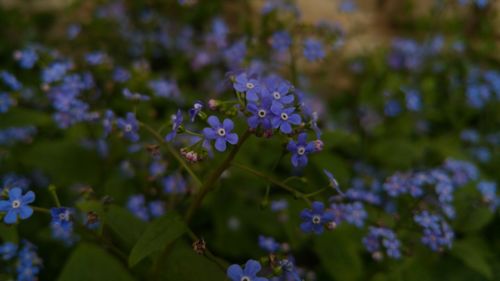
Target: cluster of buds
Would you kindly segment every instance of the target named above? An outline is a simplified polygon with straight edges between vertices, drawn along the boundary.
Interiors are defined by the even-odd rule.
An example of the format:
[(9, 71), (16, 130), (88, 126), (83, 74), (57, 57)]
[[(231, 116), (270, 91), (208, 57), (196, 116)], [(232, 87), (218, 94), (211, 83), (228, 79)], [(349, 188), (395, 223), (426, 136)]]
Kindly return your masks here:
[(189, 150), (188, 148), (182, 148), (180, 151), (181, 154), (188, 162), (193, 164), (203, 160), (204, 157), (199, 153), (193, 150)]

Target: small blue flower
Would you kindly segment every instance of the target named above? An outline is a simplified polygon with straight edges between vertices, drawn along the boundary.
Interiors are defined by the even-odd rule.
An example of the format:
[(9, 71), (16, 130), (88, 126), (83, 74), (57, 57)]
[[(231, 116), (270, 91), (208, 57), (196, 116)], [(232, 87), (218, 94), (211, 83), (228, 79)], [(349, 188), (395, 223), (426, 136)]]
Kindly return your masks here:
[(21, 51), (20, 50), (18, 57), (15, 58), (19, 60), (19, 65), (24, 69), (31, 69), (38, 60), (38, 55), (34, 49), (32, 48), (27, 48)]
[(210, 116), (207, 121), (211, 127), (204, 128), (203, 133), (206, 139), (211, 140), (215, 140), (215, 147), (218, 151), (222, 152), (226, 150), (226, 142), (235, 145), (238, 141), (238, 135), (235, 133), (231, 133), (234, 127), (233, 121), (229, 119), (225, 119), (221, 125), (219, 119), (215, 116)]
[(259, 235), (259, 247), (266, 251), (270, 253), (274, 253), (277, 252), (280, 248), (280, 244), (276, 242), (276, 240), (272, 237), (268, 237), (261, 235)]
[(287, 81), (281, 79), (275, 78), (273, 79), (268, 79), (266, 86), (269, 95), (273, 100), (275, 102), (281, 103), (282, 105), (286, 105), (292, 103), (294, 100), (294, 96), (290, 91), (292, 87), (290, 83)]
[(172, 131), (166, 135), (165, 139), (168, 143), (169, 142), (173, 141), (175, 138), (177, 134), (178, 129), (181, 127), (183, 120), (183, 118), (181, 110), (179, 109), (176, 114), (172, 116)]
[(96, 52), (92, 52), (85, 55), (85, 59), (89, 65), (99, 65), (103, 63), (107, 57), (105, 53), (98, 51), (94, 51)]
[(258, 94), (259, 94), (261, 90), (261, 86), (259, 82), (255, 79), (251, 78), (248, 77), (246, 73), (241, 73), (235, 77), (235, 80), (233, 86), (235, 90), (242, 93), (246, 93), (246, 99), (249, 101), (257, 101), (259, 98)]
[(1, 93), (0, 91), (0, 113), (4, 113), (8, 112), (9, 108), (13, 106), (14, 105), (14, 101), (10, 96), (8, 93)]
[(195, 119), (202, 110), (203, 108), (203, 103), (200, 101), (196, 101), (193, 106), (193, 107), (189, 109), (190, 119), (192, 123), (193, 121), (194, 123)]
[(292, 39), (290, 35), (287, 31), (278, 31), (273, 34), (271, 38), (271, 45), (273, 49), (279, 52), (283, 52), (288, 50), (292, 43)]
[(6, 71), (2, 71), (1, 73), (0, 71), (0, 78), (10, 89), (14, 91), (18, 91), (21, 90), (22, 86), (22, 84), (18, 81), (16, 77), (10, 73)]
[(315, 151), (315, 146), (314, 142), (307, 142), (307, 133), (300, 133), (297, 139), (297, 142), (293, 140), (290, 140), (287, 146), (287, 150), (292, 153), (291, 162), (294, 167), (303, 167), (307, 165), (308, 159), (307, 155)]
[(6, 261), (10, 260), (14, 257), (15, 257), (17, 253), (16, 253), (18, 248), (17, 245), (11, 242), (5, 242), (4, 244), (0, 245), (0, 255), (4, 261)]
[(311, 62), (317, 61), (322, 59), (325, 57), (325, 53), (323, 49), (323, 47), (320, 41), (319, 41), (315, 39), (309, 38), (304, 41), (303, 49), (303, 53), (307, 60)]
[(345, 204), (344, 207), (344, 217), (347, 222), (356, 226), (360, 229), (364, 224), (364, 222), (368, 216), (368, 215), (362, 203), (360, 202), (355, 202), (351, 204)]
[(292, 125), (299, 125), (301, 122), (301, 118), (299, 114), (294, 113), (295, 111), (294, 107), (284, 108), (282, 104), (276, 103), (272, 103), (271, 110), (274, 115), (272, 119), (271, 118), (272, 127), (275, 129), (279, 128), (282, 133), (286, 134), (290, 134), (292, 131)]
[(104, 114), (103, 121), (102, 119), (103, 133), (104, 137), (108, 137), (111, 132), (113, 128), (113, 125), (115, 118), (114, 112), (110, 110), (106, 110), (106, 111)]
[(250, 101), (247, 105), (247, 109), (252, 115), (248, 117), (247, 122), (250, 128), (255, 129), (260, 126), (265, 129), (271, 129), (272, 127), (271, 123), (272, 115), (271, 108), (272, 102), (270, 98), (263, 98), (259, 104)]
[(334, 215), (330, 212), (325, 212), (324, 203), (316, 201), (312, 203), (312, 209), (305, 209), (301, 212), (300, 216), (303, 222), (300, 226), (301, 230), (305, 233), (313, 232), (317, 234), (321, 234), (324, 230), (324, 226), (329, 223), (333, 221)]
[(178, 174), (171, 175), (166, 177), (162, 179), (161, 184), (162, 182), (163, 189), (166, 194), (179, 194), (186, 193), (187, 191), (187, 183), (185, 179), (183, 178), (181, 174), (177, 173)]
[(52, 223), (59, 224), (64, 226), (72, 224), (71, 219), (71, 211), (69, 208), (63, 207), (59, 207), (61, 208), (51, 208), (50, 213), (51, 211)]
[(145, 199), (144, 195), (140, 194), (138, 195), (134, 195), (129, 197), (127, 204), (127, 209), (132, 212), (135, 216), (144, 221), (148, 221), (150, 218), (148, 210), (145, 204)]
[(268, 279), (263, 277), (258, 277), (257, 274), (261, 270), (261, 266), (259, 262), (254, 260), (250, 260), (246, 262), (244, 269), (239, 265), (235, 264), (230, 266), (227, 270), (227, 275), (231, 281), (268, 281)]
[(339, 185), (337, 181), (332, 173), (325, 169), (323, 169), (323, 171), (328, 178), (329, 180), (329, 185), (334, 189), (341, 195), (345, 195), (344, 194), (340, 189)]
[(155, 218), (159, 217), (165, 214), (165, 206), (164, 202), (160, 200), (155, 200), (157, 201), (153, 201), (148, 204), (149, 210), (151, 214), (152, 217)]
[(126, 118), (118, 118), (117, 121), (117, 126), (123, 131), (125, 138), (133, 142), (137, 142), (139, 139), (138, 131), (139, 129), (139, 124), (136, 118), (134, 113), (129, 112), (128, 114), (127, 112)]
[(129, 71), (124, 68), (120, 67), (118, 67), (114, 69), (112, 79), (116, 82), (122, 83), (126, 82), (130, 79), (131, 75)]
[(35, 201), (35, 195), (31, 190), (24, 195), (22, 195), (22, 189), (16, 187), (9, 190), (9, 200), (0, 200), (0, 212), (7, 212), (4, 218), (4, 222), (7, 224), (13, 224), (17, 222), (18, 217), (23, 220), (29, 218), (33, 213), (33, 209), (27, 205)]

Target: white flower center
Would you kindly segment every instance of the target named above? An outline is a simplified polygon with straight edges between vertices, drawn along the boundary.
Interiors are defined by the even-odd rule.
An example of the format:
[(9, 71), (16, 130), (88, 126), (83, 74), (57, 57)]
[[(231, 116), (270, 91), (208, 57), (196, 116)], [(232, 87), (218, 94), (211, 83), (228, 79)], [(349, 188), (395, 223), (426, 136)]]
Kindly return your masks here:
[(68, 212), (64, 212), (64, 213), (59, 214), (59, 220), (64, 221), (70, 220), (69, 219), (69, 214)]
[(18, 208), (22, 205), (21, 204), (20, 200), (15, 200), (13, 201), (12, 202), (12, 208)]
[(125, 128), (124, 128), (126, 132), (128, 132), (132, 131), (132, 126), (129, 124), (125, 125)]
[(226, 134), (226, 132), (224, 128), (220, 128), (217, 130), (217, 134), (220, 136), (225, 136)]
[(288, 118), (288, 114), (284, 113), (281, 113), (281, 119), (286, 121)]
[(304, 147), (303, 146), (299, 146), (297, 149), (297, 154), (299, 155), (303, 155), (306, 151)]
[(253, 83), (249, 82), (247, 84), (246, 82), (246, 87), (249, 89), (253, 89), (255, 86)]
[(202, 104), (196, 103), (194, 106), (195, 109), (201, 109), (202, 108)]
[(276, 100), (281, 98), (281, 96), (279, 92), (278, 91), (274, 91), (272, 94), (274, 98), (275, 100), (276, 98)]
[(266, 116), (266, 111), (263, 109), (262, 109), (258, 111), (258, 115), (261, 119), (262, 118)]
[(251, 281), (251, 280), (248, 276), (244, 276), (239, 280), (242, 281)]
[(318, 215), (314, 215), (312, 218), (313, 225), (314, 224), (320, 224), (321, 220), (321, 217)]

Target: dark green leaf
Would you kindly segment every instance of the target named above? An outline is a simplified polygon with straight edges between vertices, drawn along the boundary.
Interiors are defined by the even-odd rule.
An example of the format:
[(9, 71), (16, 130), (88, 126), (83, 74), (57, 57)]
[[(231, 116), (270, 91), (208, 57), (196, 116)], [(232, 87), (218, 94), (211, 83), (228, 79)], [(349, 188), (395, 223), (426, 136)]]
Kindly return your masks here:
[(460, 260), (471, 269), (481, 274), (486, 278), (490, 280), (493, 278), (493, 273), (492, 268), (487, 259), (489, 255), (487, 247), (481, 240), (477, 239), (466, 239), (468, 240), (456, 241), (454, 244), (451, 253)]
[(133, 266), (153, 253), (163, 249), (170, 243), (174, 241), (182, 235), (186, 231), (186, 227), (183, 221), (177, 214), (170, 213), (152, 222), (147, 228), (133, 248), (130, 255), (129, 260), (130, 266)]
[(92, 244), (82, 243), (75, 249), (66, 264), (58, 280), (59, 281), (108, 281), (112, 280), (129, 281), (134, 281), (134, 278), (127, 271), (125, 267), (112, 256), (100, 248)]

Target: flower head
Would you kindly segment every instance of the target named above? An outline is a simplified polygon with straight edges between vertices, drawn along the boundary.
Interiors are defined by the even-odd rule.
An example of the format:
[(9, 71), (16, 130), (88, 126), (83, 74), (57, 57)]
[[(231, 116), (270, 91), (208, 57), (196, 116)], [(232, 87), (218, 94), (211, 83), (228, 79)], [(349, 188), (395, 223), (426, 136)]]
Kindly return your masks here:
[(292, 140), (288, 143), (287, 148), (292, 154), (291, 160), (294, 167), (303, 167), (307, 165), (308, 160), (307, 155), (311, 153), (315, 150), (314, 142), (307, 142), (307, 133), (301, 133), (298, 137), (297, 141)]
[(306, 233), (313, 232), (317, 234), (321, 234), (324, 230), (324, 226), (333, 221), (334, 215), (330, 212), (325, 212), (324, 203), (316, 201), (312, 203), (312, 209), (305, 209), (301, 212), (300, 216), (303, 222), (300, 226), (301, 230)]
[(259, 98), (258, 94), (259, 94), (261, 90), (261, 86), (259, 82), (255, 79), (248, 77), (246, 73), (241, 73), (235, 77), (235, 80), (233, 86), (235, 90), (239, 92), (246, 93), (246, 97), (248, 101), (257, 101)]
[(179, 109), (176, 114), (172, 116), (172, 131), (168, 134), (167, 135), (165, 139), (168, 142), (170, 142), (176, 137), (178, 129), (179, 129), (182, 124), (183, 120), (183, 118), (181, 110)]
[(319, 41), (315, 39), (309, 38), (304, 41), (303, 49), (303, 53), (307, 60), (313, 62), (313, 61), (317, 61), (322, 59), (325, 57), (325, 53), (323, 49), (323, 47), (320, 41)]
[(231, 281), (268, 281), (268, 279), (263, 277), (258, 277), (257, 274), (261, 269), (261, 266), (259, 262), (254, 260), (249, 260), (245, 265), (244, 269), (239, 265), (234, 264), (230, 266), (227, 270), (227, 275)]
[(18, 217), (23, 220), (29, 218), (33, 213), (33, 209), (27, 205), (35, 201), (35, 196), (34, 192), (30, 191), (23, 195), (21, 188), (16, 187), (9, 190), (9, 200), (0, 200), (0, 212), (6, 212), (4, 219), (5, 224), (13, 224), (17, 222)]
[(218, 151), (222, 152), (226, 150), (226, 142), (235, 145), (238, 141), (238, 135), (235, 133), (231, 133), (234, 127), (233, 121), (229, 119), (224, 119), (222, 125), (219, 120), (216, 116), (210, 116), (207, 121), (210, 126), (203, 129), (203, 134), (207, 140), (215, 140), (215, 147)]
[(279, 103), (274, 103), (271, 107), (271, 111), (274, 115), (272, 119), (271, 118), (272, 127), (275, 129), (279, 128), (282, 133), (286, 134), (290, 134), (292, 131), (292, 125), (299, 125), (301, 122), (301, 118), (299, 114), (294, 113), (295, 109), (292, 107), (286, 108)]
[(194, 122), (196, 118), (203, 108), (203, 103), (200, 101), (196, 101), (191, 109), (189, 109), (190, 118), (191, 122)]
[(129, 112), (128, 114), (127, 112), (126, 118), (118, 118), (117, 123), (118, 128), (119, 128), (123, 131), (125, 138), (133, 142), (137, 142), (139, 139), (138, 131), (139, 127), (139, 124), (136, 118), (134, 113)]

